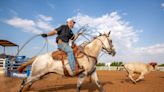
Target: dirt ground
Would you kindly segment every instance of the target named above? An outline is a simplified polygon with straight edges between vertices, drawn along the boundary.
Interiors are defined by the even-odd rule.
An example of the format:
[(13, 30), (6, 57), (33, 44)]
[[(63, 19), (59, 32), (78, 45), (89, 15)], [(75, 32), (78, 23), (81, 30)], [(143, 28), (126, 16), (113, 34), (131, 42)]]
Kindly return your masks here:
[[(144, 80), (137, 83), (138, 84), (134, 84), (126, 77), (127, 73), (124, 71), (98, 71), (98, 75), (101, 83), (106, 92), (164, 92), (164, 72), (152, 72), (146, 75)], [(31, 92), (76, 92), (76, 84), (77, 78), (69, 78), (63, 77), (59, 75), (53, 74), (48, 74), (50, 75), (46, 75), (42, 80), (35, 82), (29, 90)], [(0, 78), (0, 92), (17, 92), (18, 89), (20, 85), (22, 79), (5, 77), (1, 75)], [(89, 78), (87, 78), (82, 86), (81, 92), (98, 92), (98, 90), (96, 84), (93, 82), (89, 83)]]

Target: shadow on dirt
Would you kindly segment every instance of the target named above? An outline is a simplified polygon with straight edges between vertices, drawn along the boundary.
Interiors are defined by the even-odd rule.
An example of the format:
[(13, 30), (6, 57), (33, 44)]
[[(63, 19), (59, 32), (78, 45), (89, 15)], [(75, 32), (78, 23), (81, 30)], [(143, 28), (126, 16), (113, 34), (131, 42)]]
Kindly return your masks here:
[[(121, 79), (120, 83), (124, 84), (123, 83), (135, 84), (129, 79)], [(137, 81), (137, 83), (139, 83), (144, 81), (146, 80), (141, 80)]]
[(159, 78), (164, 78), (164, 76), (160, 76)]
[[(59, 85), (49, 88), (37, 90), (40, 92), (46, 92), (49, 91), (47, 92), (52, 91), (56, 91), (54, 92), (58, 91), (62, 91), (72, 89), (76, 89), (76, 84), (67, 84), (60, 86)], [(90, 83), (86, 82), (88, 83), (84, 83), (82, 86), (81, 90), (88, 90), (88, 92), (93, 92), (97, 90), (98, 90), (98, 88), (96, 84), (94, 82)], [(108, 84), (114, 84), (112, 82), (108, 81), (107, 82), (103, 82), (101, 83), (103, 87), (104, 86)]]

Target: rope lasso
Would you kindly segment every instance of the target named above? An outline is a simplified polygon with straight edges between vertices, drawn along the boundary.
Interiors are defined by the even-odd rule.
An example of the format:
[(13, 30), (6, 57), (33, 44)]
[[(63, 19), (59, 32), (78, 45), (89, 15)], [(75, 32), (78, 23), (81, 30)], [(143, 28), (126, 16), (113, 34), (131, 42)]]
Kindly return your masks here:
[[(48, 40), (47, 38), (43, 38), (45, 39), (45, 42), (43, 46), (40, 50), (35, 56), (40, 54), (44, 49), (45, 47), (46, 49), (46, 52), (48, 52)], [(47, 48), (46, 48), (46, 47), (47, 47)]]
[[(31, 37), (31, 38), (26, 41), (18, 51), (15, 56), (15, 57), (11, 59), (11, 62), (13, 62), (22, 50), (25, 46), (35, 38), (41, 36), (41, 34), (38, 34)], [(43, 50), (45, 47), (47, 43), (46, 41), (45, 43), (41, 50)], [(47, 52), (48, 50), (48, 44), (47, 46)], [(47, 38), (44, 39), (47, 41)], [(41, 52), (40, 50), (39, 53)]]
[(41, 34), (37, 34), (37, 35), (32, 36), (30, 39), (25, 42), (21, 48), (20, 48), (15, 56), (19, 56), (18, 55), (23, 48), (31, 41), (35, 38), (39, 36), (41, 36)]

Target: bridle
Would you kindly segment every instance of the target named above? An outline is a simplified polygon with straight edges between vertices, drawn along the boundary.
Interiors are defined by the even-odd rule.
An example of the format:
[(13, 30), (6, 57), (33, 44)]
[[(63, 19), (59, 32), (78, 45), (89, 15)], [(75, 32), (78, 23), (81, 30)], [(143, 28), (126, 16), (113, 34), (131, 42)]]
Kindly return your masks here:
[[(103, 34), (99, 33), (100, 35), (96, 37), (93, 37), (94, 36), (86, 33), (85, 33), (81, 34), (81, 36), (83, 36), (87, 41), (88, 39), (89, 43), (91, 42), (85, 35), (89, 35), (88, 36), (95, 38), (93, 40), (97, 39), (101, 41), (99, 42), (101, 42), (103, 46), (103, 50), (102, 51), (108, 54), (113, 54), (111, 53), (115, 50), (113, 50), (112, 40), (109, 40), (108, 38), (110, 34), (110, 32), (107, 34)], [(110, 47), (110, 49), (107, 49), (107, 48), (101, 39), (97, 38), (101, 36), (105, 36), (107, 40)], [(115, 53), (115, 51), (113, 55), (114, 57)], [(84, 36), (83, 34), (85, 34)], [(109, 50), (110, 50), (110, 51), (109, 52)]]
[(111, 54), (113, 50), (112, 48), (113, 48), (112, 42), (113, 41), (108, 39), (109, 36), (104, 34), (105, 35), (99, 35), (101, 36), (105, 36), (107, 40), (110, 47), (110, 52), (108, 49), (105, 45), (102, 40), (98, 38), (99, 36), (94, 39), (97, 39), (102, 43), (103, 47), (102, 47), (105, 51), (104, 52), (108, 54)]

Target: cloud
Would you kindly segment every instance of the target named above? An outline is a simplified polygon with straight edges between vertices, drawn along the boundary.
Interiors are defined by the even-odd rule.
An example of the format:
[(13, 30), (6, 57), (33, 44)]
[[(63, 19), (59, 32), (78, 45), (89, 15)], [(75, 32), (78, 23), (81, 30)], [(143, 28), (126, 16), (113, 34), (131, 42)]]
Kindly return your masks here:
[(52, 9), (56, 9), (55, 8), (54, 4), (53, 4), (48, 1), (47, 3), (49, 7), (51, 7)]
[(18, 14), (15, 10), (11, 9), (9, 9), (9, 12), (14, 15), (18, 15)]
[(157, 44), (144, 47), (139, 47), (137, 48), (135, 47), (127, 49), (123, 49), (121, 50), (125, 53), (124, 54), (120, 54), (120, 51), (116, 50), (118, 51), (115, 57), (111, 57), (111, 56), (105, 54), (100, 58), (99, 59), (100, 61), (107, 62), (117, 61), (130, 62), (142, 62), (146, 63), (150, 62), (154, 61), (152, 62), (158, 62), (156, 63), (162, 64), (164, 59), (164, 43), (160, 43), (162, 44)]
[(137, 52), (136, 53), (143, 55), (153, 55), (164, 54), (164, 44), (156, 44), (151, 46), (145, 47), (141, 47), (136, 49)]
[(13, 18), (5, 21), (5, 22), (10, 25), (14, 27), (22, 29), (22, 31), (27, 32), (31, 32), (37, 34), (41, 33), (41, 31), (35, 27), (36, 25), (34, 21), (32, 20), (24, 19), (16, 17)]
[(48, 16), (47, 16), (40, 14), (39, 17), (41, 19), (44, 21), (52, 21), (54, 19), (52, 17)]
[[(111, 35), (113, 42), (115, 48), (117, 53), (115, 57), (110, 57), (105, 55), (101, 58), (105, 61), (103, 62), (120, 61), (125, 61), (123, 62), (132, 61), (142, 61), (146, 62), (152, 60), (150, 59), (158, 60), (158, 62), (162, 62), (162, 61), (164, 58), (161, 57), (161, 55), (164, 55), (164, 44), (158, 44), (150, 46), (142, 47), (135, 47), (135, 44), (138, 44), (139, 40), (139, 35), (144, 31), (142, 30), (135, 29), (132, 25), (130, 25), (129, 21), (124, 20), (117, 12), (113, 12), (109, 14), (105, 14), (99, 17), (94, 17), (87, 15), (79, 13), (75, 16), (72, 17), (76, 22), (75, 28), (79, 29), (82, 27), (87, 25), (87, 32), (85, 33), (92, 35), (97, 35), (99, 31), (100, 32), (102, 33), (107, 32), (110, 30), (111, 30)], [(81, 37), (79, 41), (77, 42), (83, 42), (85, 38)], [(88, 38), (90, 37), (86, 35)]]
[(79, 13), (80, 11), (80, 9), (76, 9), (72, 11), (75, 13)]
[(103, 15), (100, 17), (94, 18), (96, 17), (91, 17), (87, 15), (81, 14), (80, 13), (76, 16), (72, 17), (74, 18), (76, 22), (76, 26), (74, 27), (79, 28), (85, 25), (87, 25), (89, 28), (89, 30), (96, 34), (99, 32), (103, 33), (105, 32), (109, 32), (107, 31), (111, 30), (111, 35), (114, 41), (117, 46), (121, 46), (118, 48), (128, 48), (132, 47), (132, 45), (138, 41), (138, 35), (136, 31), (135, 31), (131, 25), (129, 25), (129, 22), (122, 20), (121, 16), (116, 12), (111, 12), (113, 13)]
[(51, 25), (46, 22), (42, 21), (37, 21), (39, 22), (36, 22), (37, 27), (41, 29), (51, 31), (53, 28)]
[(162, 3), (161, 6), (164, 10), (164, 3)]
[(25, 32), (31, 32), (29, 33), (39, 34), (43, 32), (43, 31), (47, 31), (47, 30), (49, 31), (53, 29), (52, 25), (49, 23), (49, 22), (53, 20), (52, 17), (48, 17), (43, 15), (39, 15), (39, 16), (37, 20), (25, 19), (18, 17), (14, 17), (10, 19), (6, 20), (5, 19), (5, 23), (6, 23), (16, 28), (18, 28)]

